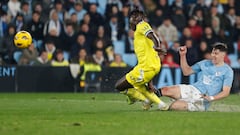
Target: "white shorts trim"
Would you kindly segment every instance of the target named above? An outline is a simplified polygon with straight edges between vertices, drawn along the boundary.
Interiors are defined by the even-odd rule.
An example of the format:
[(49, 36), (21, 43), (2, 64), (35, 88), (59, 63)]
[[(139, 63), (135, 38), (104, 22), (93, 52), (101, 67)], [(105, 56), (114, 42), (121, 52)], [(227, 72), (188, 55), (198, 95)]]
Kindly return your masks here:
[(205, 101), (202, 97), (201, 93), (198, 89), (191, 85), (187, 85), (181, 84), (180, 86), (179, 84), (181, 95), (180, 101), (181, 100), (182, 100), (186, 102), (187, 102), (189, 112), (190, 111), (205, 111), (206, 109), (205, 104), (204, 100)]

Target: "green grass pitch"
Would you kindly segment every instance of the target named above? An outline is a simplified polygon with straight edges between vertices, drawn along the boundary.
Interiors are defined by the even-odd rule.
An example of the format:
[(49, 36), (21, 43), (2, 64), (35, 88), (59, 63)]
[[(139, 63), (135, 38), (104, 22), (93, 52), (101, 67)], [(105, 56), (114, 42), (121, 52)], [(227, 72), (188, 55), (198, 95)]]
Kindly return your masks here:
[[(76, 94), (72, 93), (22, 93), (18, 94), (14, 93), (0, 93), (0, 135), (240, 135), (240, 95), (234, 94), (223, 100), (215, 102), (209, 112), (195, 112), (157, 111), (156, 104), (150, 111), (142, 111), (140, 102), (132, 105), (126, 105), (125, 96), (117, 93), (93, 93), (89, 94), (79, 93)], [(163, 98), (163, 100), (169, 102), (169, 98)]]

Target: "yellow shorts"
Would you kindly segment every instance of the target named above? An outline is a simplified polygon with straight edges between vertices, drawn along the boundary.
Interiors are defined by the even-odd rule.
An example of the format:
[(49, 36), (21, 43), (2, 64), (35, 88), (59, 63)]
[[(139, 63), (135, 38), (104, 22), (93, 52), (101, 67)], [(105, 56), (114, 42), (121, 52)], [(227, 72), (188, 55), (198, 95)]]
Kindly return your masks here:
[(136, 88), (137, 86), (144, 85), (153, 79), (156, 74), (158, 74), (158, 73), (160, 69), (156, 71), (157, 70), (153, 70), (145, 71), (142, 69), (136, 66), (135, 68), (128, 73), (126, 75), (126, 80), (132, 85)]

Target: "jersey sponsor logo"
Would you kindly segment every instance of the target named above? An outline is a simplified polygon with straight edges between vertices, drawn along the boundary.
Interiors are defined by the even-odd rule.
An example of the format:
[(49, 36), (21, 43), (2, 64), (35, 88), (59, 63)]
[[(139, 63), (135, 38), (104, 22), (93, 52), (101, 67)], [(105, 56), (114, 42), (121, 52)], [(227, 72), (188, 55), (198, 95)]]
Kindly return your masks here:
[(210, 85), (212, 81), (212, 78), (211, 80), (212, 76), (209, 76), (203, 75), (203, 83), (207, 85)]

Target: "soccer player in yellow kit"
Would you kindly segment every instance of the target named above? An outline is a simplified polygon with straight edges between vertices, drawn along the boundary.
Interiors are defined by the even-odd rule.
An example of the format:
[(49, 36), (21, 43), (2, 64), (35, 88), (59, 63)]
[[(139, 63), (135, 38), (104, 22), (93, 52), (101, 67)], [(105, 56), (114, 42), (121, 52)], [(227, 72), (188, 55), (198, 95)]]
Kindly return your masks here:
[(138, 9), (134, 9), (130, 14), (130, 27), (134, 32), (134, 50), (137, 57), (138, 63), (132, 70), (119, 80), (117, 82), (115, 86), (116, 89), (125, 94), (129, 97), (129, 99), (133, 100), (138, 99), (136, 100), (142, 101), (145, 108), (143, 109), (149, 109), (152, 102), (158, 104), (158, 108), (161, 110), (167, 110), (168, 106), (155, 95), (154, 92), (148, 90), (148, 85), (154, 77), (156, 75), (159, 73), (161, 66), (160, 57), (157, 55), (166, 53), (166, 50), (160, 47), (161, 43), (161, 42), (154, 32), (151, 27), (148, 23), (144, 21), (144, 13)]

